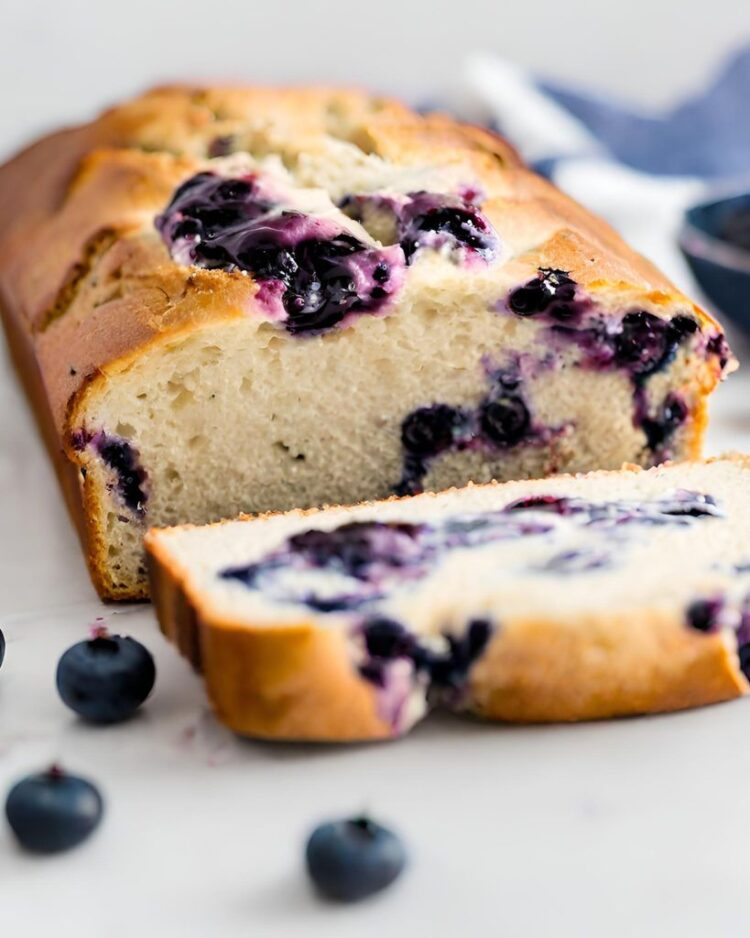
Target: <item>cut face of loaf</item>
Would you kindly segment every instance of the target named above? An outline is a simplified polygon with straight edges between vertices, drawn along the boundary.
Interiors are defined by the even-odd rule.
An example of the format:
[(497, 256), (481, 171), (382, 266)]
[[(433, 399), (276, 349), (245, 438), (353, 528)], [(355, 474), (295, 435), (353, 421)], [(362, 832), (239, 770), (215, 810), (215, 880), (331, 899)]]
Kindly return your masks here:
[(742, 456), (719, 460), (478, 487), (357, 506), (151, 531), (145, 539), (153, 567), (152, 593), (162, 630), (202, 673), (217, 717), (238, 733), (270, 738), (336, 740), (388, 738), (402, 734), (437, 704), (503, 721), (580, 720), (678, 709), (726, 700), (747, 693), (750, 649), (750, 463)]
[(625, 460), (645, 466), (700, 453), (707, 395), (733, 363), (720, 329), (609, 229), (526, 169), (503, 140), (440, 116), (419, 117), (399, 105), (348, 92), (167, 89), (109, 112), (94, 124), (42, 141), (0, 171), (0, 186), (10, 216), (0, 244), (0, 280), (5, 318), (22, 371), (40, 377), (34, 393), (73, 473), (73, 499), (82, 506), (84, 536), (97, 588), (107, 598), (139, 598), (148, 593), (141, 540), (147, 526), (210, 521), (233, 515), (410, 494), (464, 484), (620, 466)]

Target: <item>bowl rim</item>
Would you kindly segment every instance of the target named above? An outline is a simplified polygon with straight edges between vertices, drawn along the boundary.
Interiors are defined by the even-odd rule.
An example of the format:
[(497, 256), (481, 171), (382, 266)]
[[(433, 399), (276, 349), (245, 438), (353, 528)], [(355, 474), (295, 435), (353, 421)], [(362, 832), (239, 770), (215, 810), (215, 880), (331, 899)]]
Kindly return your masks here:
[[(686, 216), (678, 235), (678, 244), (684, 254), (703, 260), (709, 261), (719, 266), (740, 272), (750, 274), (750, 251), (736, 246), (720, 238), (710, 235), (687, 219), (687, 211)], [(708, 205), (715, 203), (702, 203)], [(702, 206), (692, 206), (697, 208)]]

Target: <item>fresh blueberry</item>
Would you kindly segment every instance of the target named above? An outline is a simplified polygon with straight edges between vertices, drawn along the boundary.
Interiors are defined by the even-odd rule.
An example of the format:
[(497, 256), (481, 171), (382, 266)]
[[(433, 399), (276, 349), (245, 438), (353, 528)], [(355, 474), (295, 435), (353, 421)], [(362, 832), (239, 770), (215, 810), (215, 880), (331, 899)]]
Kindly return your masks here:
[(317, 827), (308, 839), (306, 847), (306, 861), (308, 872), (318, 891), (326, 898), (342, 902), (355, 902), (378, 892), (390, 885), (402, 872), (406, 864), (406, 852), (401, 840), (395, 833), (366, 817), (354, 818), (326, 823)]
[(100, 793), (90, 781), (63, 772), (59, 767), (54, 766), (46, 772), (29, 776), (16, 783), (8, 794), (5, 809), (8, 822), (22, 847), (32, 852), (50, 854), (67, 850), (83, 842), (98, 827), (103, 811), (103, 802)]
[(5, 637), (1, 629), (0, 632), (0, 668), (4, 661), (6, 645)]
[(403, 422), (401, 432), (401, 440), (406, 451), (421, 457), (435, 456), (452, 446), (455, 440), (456, 434), (463, 421), (463, 417), (460, 411), (448, 405), (439, 404), (428, 407), (419, 408), (408, 415)]
[(522, 399), (516, 395), (505, 394), (484, 404), (480, 411), (480, 425), (483, 435), (494, 445), (502, 447), (509, 447), (518, 443), (528, 432), (530, 425), (530, 415)]
[(148, 697), (154, 685), (156, 673), (153, 657), (143, 645), (131, 637), (111, 636), (103, 630), (92, 639), (75, 644), (62, 655), (57, 668), (57, 689), (64, 703), (86, 720), (93, 723), (115, 723), (129, 718)]

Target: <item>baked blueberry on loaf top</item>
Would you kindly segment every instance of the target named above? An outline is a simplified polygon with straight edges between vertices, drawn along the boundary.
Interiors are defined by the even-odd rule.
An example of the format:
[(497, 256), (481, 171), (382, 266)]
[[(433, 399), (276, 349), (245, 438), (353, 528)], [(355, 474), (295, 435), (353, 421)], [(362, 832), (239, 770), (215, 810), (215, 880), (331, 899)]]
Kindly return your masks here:
[(202, 673), (218, 718), (239, 733), (275, 738), (336, 740), (382, 738), (403, 734), (435, 704), (509, 721), (575, 720), (679, 709), (733, 698), (747, 692), (750, 655), (750, 462), (746, 456), (552, 479), (479, 486), (385, 502), (151, 531), (145, 540), (153, 561), (153, 596), (162, 629)]
[(0, 288), (6, 329), (81, 527), (95, 583), (104, 598), (137, 598), (147, 594), (141, 537), (148, 526), (420, 492), (459, 484), (619, 466), (626, 460), (645, 466), (699, 453), (707, 395), (733, 363), (719, 327), (603, 224), (524, 167), (504, 140), (441, 115), (419, 116), (399, 104), (353, 91), (166, 87), (109, 111), (91, 124), (46, 137), (0, 169)]

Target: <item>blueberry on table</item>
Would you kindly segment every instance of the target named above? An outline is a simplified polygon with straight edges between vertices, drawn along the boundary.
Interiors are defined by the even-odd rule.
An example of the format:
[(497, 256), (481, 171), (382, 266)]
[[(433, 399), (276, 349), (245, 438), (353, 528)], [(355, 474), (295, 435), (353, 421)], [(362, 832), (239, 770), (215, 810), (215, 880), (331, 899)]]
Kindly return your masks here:
[(318, 891), (327, 898), (343, 902), (352, 902), (360, 900), (384, 889), (400, 875), (406, 864), (406, 853), (402, 842), (396, 834), (368, 818), (363, 816), (321, 824), (313, 831), (306, 845), (306, 861), (309, 874)]
[(149, 695), (154, 685), (156, 673), (153, 657), (141, 643), (129, 637), (109, 635), (105, 630), (99, 630), (92, 639), (75, 644), (64, 653), (58, 663), (56, 681), (59, 694), (65, 704), (87, 721), (95, 723), (115, 723), (129, 718)]
[(98, 827), (103, 811), (103, 800), (97, 788), (88, 780), (68, 774), (58, 767), (54, 766), (45, 772), (28, 776), (16, 783), (9, 792), (5, 807), (7, 820), (21, 846), (32, 852), (48, 854), (65, 851), (83, 842)]

